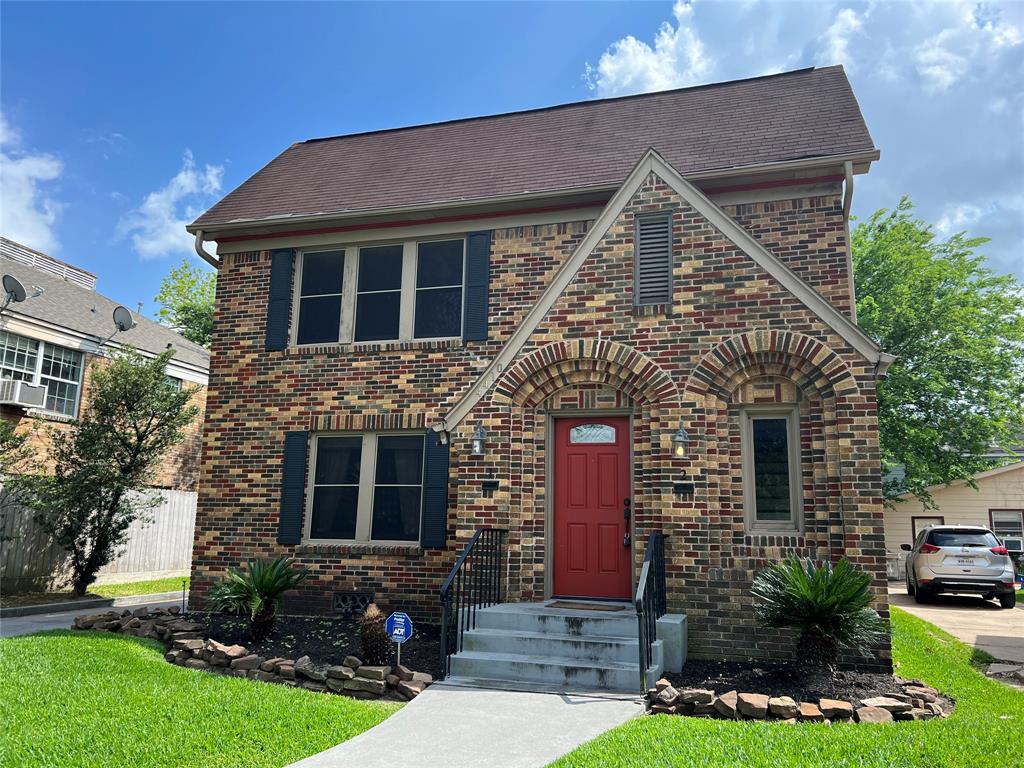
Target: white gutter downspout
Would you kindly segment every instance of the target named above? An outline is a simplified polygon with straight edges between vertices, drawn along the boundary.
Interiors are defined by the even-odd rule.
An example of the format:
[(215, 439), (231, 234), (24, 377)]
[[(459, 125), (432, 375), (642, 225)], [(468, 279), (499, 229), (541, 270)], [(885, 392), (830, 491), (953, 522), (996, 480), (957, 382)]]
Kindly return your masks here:
[(220, 260), (215, 256), (207, 252), (203, 247), (204, 240), (203, 235), (203, 230), (197, 230), (195, 237), (195, 249), (198, 255), (205, 261), (210, 264), (216, 269), (220, 267)]
[(853, 322), (857, 323), (856, 295), (849, 221), (854, 189), (853, 162), (848, 160), (844, 164), (844, 173), (845, 179), (843, 205), (843, 215), (846, 246), (847, 266), (850, 284), (850, 297), (851, 315)]

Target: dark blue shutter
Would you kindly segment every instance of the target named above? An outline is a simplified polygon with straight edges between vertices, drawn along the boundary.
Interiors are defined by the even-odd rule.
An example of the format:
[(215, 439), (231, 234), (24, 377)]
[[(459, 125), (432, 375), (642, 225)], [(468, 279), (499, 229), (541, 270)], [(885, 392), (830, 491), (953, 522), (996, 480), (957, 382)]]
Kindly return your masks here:
[(420, 542), (422, 546), (436, 548), (444, 546), (446, 537), (449, 469), (449, 444), (441, 442), (441, 433), (429, 428), (425, 434), (424, 457), (423, 492)]
[(271, 268), (266, 327), (266, 351), (284, 350), (288, 346), (290, 306), (292, 299), (292, 288), (294, 252), (291, 248), (272, 251)]
[(485, 341), (488, 337), (489, 273), (491, 242), (491, 231), (479, 231), (470, 233), (467, 238), (465, 298), (464, 304), (463, 339), (471, 341)]
[(305, 431), (290, 431), (285, 433), (282, 467), (282, 479), (280, 503), (280, 512), (277, 541), (279, 544), (292, 545), (299, 544), (301, 539), (309, 432)]

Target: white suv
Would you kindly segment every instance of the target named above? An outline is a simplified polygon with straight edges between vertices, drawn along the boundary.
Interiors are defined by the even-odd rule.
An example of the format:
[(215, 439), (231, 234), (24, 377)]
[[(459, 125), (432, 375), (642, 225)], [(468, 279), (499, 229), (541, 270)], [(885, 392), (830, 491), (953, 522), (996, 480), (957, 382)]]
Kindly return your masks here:
[(1016, 603), (1014, 566), (1007, 550), (989, 529), (972, 526), (938, 525), (927, 527), (919, 533), (913, 545), (905, 544), (900, 547), (909, 553), (906, 558), (906, 582), (908, 594), (913, 595), (918, 603), (925, 603), (934, 595), (942, 592), (963, 593), (979, 593), (986, 599), (998, 598), (1002, 608), (1013, 608)]

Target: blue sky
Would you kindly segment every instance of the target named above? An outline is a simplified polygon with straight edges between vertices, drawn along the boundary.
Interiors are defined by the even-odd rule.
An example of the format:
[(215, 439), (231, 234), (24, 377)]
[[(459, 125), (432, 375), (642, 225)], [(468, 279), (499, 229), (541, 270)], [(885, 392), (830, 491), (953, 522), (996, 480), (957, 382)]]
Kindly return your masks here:
[(100, 274), (100, 291), (150, 315), (161, 277), (184, 256), (197, 261), (182, 226), (293, 142), (307, 138), (521, 109), (598, 97), (726, 80), (815, 65), (844, 63), (882, 157), (870, 175), (857, 178), (854, 212), (862, 216), (909, 193), (941, 235), (961, 230), (994, 238), (984, 250), (993, 269), (1024, 275), (1024, 3), (791, 3), (746, 2), (550, 4), (48, 3), (4, 2), (0, 9), (0, 114), (2, 118), (2, 233)]

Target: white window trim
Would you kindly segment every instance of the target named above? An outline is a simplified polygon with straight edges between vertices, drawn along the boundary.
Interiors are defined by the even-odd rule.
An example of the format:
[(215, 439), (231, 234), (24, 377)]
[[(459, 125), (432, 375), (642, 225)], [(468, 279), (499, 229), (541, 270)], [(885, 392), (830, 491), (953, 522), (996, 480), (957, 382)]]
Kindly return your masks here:
[[(799, 534), (803, 531), (802, 480), (798, 405), (763, 405), (743, 406), (740, 411), (742, 477), (746, 530), (753, 534)], [(763, 418), (781, 418), (786, 418), (788, 457), (789, 461), (791, 518), (787, 521), (769, 521), (757, 520), (752, 425), (755, 420)]]
[[(42, 369), (46, 346), (67, 350), (79, 356), (79, 376), (77, 381), (54, 376), (48, 376), (45, 378), (64, 383), (76, 384), (74, 405), (71, 414), (49, 409), (45, 406), (31, 409), (33, 413), (64, 418), (76, 419), (79, 413), (86, 366), (85, 353), (81, 350), (30, 337), (8, 329), (3, 329), (3, 332), (26, 339), (36, 344), (36, 360), (32, 377), (28, 382), (34, 385), (46, 387), (43, 381)], [(49, 400), (49, 392), (47, 388), (46, 400)], [(1, 379), (4, 373), (0, 373)]]
[[(408, 540), (370, 539), (372, 525), (378, 438), (384, 436), (417, 436), (417, 433), (406, 431), (385, 431), (372, 433), (356, 432), (321, 432), (313, 434), (310, 445), (304, 509), (303, 544), (314, 545), (368, 545), (419, 546), (420, 537)], [(362, 439), (355, 539), (346, 539), (311, 538), (311, 534), (317, 451), (320, 438), (358, 437)], [(420, 486), (421, 490), (418, 531), (422, 527), (423, 471), (421, 456)]]
[[(294, 277), (291, 319), (289, 334), (290, 346), (301, 348), (324, 346), (335, 344), (372, 345), (402, 342), (433, 342), (458, 340), (462, 338), (466, 298), (467, 236), (464, 232), (442, 236), (423, 237), (409, 240), (373, 241), (331, 246), (320, 246), (298, 250)], [(414, 337), (416, 301), (419, 293), (416, 286), (418, 247), (420, 243), (449, 241), (462, 240), (462, 299), (459, 317), (459, 333), (453, 336), (433, 337)], [(403, 250), (399, 326), (398, 338), (367, 341), (355, 341), (355, 321), (357, 300), (359, 252), (361, 248), (402, 245)], [(341, 299), (341, 313), (338, 340), (303, 344), (297, 342), (301, 297), (302, 269), (305, 255), (341, 250), (344, 254), (343, 281)], [(432, 286), (428, 291), (444, 286)]]

